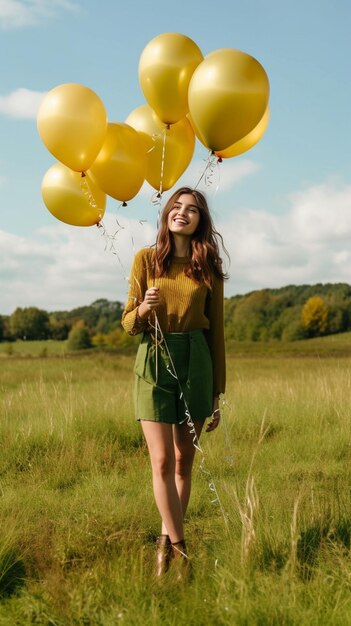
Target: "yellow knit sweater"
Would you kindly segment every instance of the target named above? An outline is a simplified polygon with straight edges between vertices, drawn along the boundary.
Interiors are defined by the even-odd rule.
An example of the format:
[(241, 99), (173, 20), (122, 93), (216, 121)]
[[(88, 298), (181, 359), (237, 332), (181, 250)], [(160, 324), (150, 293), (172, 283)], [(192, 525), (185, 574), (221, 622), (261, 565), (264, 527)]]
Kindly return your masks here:
[(157, 318), (163, 333), (182, 332), (203, 329), (209, 346), (213, 365), (213, 388), (214, 396), (224, 392), (226, 375), (225, 362), (224, 327), (223, 316), (223, 281), (214, 276), (212, 291), (188, 277), (184, 273), (184, 268), (190, 259), (186, 257), (173, 257), (170, 267), (165, 276), (154, 278), (154, 258), (155, 252), (153, 248), (146, 248), (139, 251), (135, 256), (130, 276), (130, 286), (127, 303), (122, 316), (122, 324), (126, 332), (132, 335), (151, 329), (149, 321), (140, 318), (137, 313), (138, 306), (143, 301), (146, 290), (154, 285), (160, 289), (161, 303), (157, 309)]

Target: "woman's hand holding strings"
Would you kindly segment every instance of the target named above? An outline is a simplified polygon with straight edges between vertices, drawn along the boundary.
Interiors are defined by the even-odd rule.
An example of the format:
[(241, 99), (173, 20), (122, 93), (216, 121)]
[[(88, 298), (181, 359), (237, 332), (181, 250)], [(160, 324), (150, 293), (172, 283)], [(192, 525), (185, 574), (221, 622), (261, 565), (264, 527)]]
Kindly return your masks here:
[(144, 318), (144, 319), (148, 317), (152, 311), (154, 311), (159, 305), (161, 301), (159, 290), (160, 289), (156, 287), (152, 287), (146, 291), (143, 302), (139, 305), (138, 309), (138, 313), (139, 317)]
[(214, 399), (213, 406), (213, 411), (212, 416), (208, 425), (206, 429), (206, 432), (210, 432), (214, 430), (218, 427), (220, 420), (219, 398), (217, 395)]

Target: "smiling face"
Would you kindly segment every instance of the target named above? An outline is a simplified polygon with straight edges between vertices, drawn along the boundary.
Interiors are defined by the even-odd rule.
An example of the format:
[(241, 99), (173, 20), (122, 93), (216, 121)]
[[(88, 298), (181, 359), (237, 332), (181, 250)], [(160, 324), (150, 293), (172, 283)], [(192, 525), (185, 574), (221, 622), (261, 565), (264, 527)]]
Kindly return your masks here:
[(200, 220), (200, 211), (196, 203), (196, 200), (192, 194), (185, 193), (180, 195), (173, 205), (168, 215), (168, 229), (175, 235), (188, 236), (192, 236), (198, 227)]

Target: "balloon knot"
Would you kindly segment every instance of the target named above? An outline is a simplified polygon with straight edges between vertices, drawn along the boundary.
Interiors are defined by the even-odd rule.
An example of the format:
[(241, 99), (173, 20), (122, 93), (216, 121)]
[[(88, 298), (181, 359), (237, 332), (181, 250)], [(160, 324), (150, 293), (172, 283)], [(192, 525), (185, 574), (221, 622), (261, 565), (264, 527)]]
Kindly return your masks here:
[(220, 163), (222, 163), (222, 157), (218, 157), (218, 158), (217, 162)]
[(123, 207), (126, 207), (127, 206), (127, 202), (123, 201), (122, 204)]
[(161, 198), (162, 196), (161, 192), (158, 192), (156, 195), (157, 198)]
[(166, 125), (166, 129), (169, 130), (170, 130), (170, 125), (168, 122)]
[(83, 170), (81, 173), (81, 176), (82, 178), (86, 176), (86, 174)]

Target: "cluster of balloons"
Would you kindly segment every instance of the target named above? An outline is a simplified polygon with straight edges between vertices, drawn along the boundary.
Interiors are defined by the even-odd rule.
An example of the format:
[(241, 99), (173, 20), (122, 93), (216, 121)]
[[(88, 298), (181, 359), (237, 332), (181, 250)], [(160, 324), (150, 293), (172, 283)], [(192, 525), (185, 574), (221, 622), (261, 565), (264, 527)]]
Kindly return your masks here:
[(58, 219), (71, 225), (88, 226), (98, 223), (102, 219), (106, 204), (106, 194), (124, 203), (136, 196), (145, 180), (160, 193), (171, 188), (190, 164), (194, 152), (196, 137), (218, 159), (234, 157), (252, 148), (264, 134), (269, 120), (269, 82), (265, 70), (255, 58), (239, 50), (228, 48), (216, 50), (204, 57), (196, 43), (187, 36), (177, 33), (164, 33), (151, 40), (142, 52), (139, 63), (139, 80), (146, 102), (132, 111), (124, 122), (109, 122), (104, 105), (96, 93), (87, 87), (79, 84), (63, 84), (51, 90), (43, 100), (38, 113), (38, 130), (43, 143), (58, 161), (45, 174), (42, 184), (43, 199), (50, 212)]

